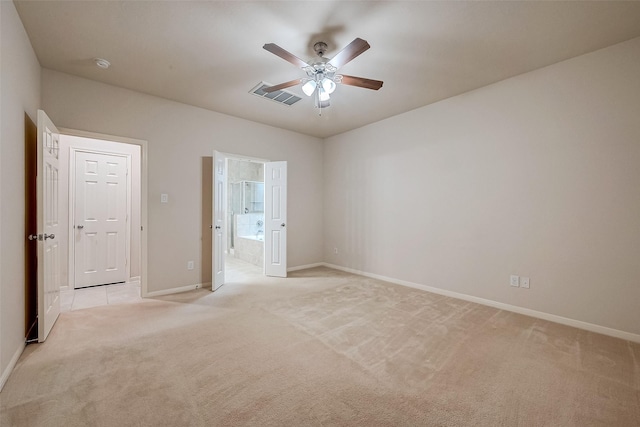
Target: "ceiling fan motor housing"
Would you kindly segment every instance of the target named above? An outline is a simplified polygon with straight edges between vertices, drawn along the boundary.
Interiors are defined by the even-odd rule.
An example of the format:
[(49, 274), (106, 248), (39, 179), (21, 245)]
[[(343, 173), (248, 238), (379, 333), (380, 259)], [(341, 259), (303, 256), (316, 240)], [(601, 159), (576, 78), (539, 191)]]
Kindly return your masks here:
[(320, 42), (315, 43), (313, 47), (315, 52), (317, 53), (319, 57), (323, 57), (328, 48), (327, 44), (324, 42), (320, 41)]
[(315, 61), (309, 61), (309, 66), (305, 68), (305, 70), (309, 78), (319, 83), (325, 78), (328, 78), (334, 81), (334, 76), (337, 69), (330, 64), (328, 58), (323, 57), (328, 47), (325, 42), (320, 41), (314, 44), (314, 50), (318, 56)]

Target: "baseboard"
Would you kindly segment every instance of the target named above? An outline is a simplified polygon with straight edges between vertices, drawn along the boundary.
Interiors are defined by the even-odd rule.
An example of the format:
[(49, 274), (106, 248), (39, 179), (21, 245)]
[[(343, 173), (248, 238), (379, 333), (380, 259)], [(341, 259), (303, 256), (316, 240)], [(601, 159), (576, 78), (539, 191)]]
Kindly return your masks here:
[(139, 276), (134, 276), (136, 277), (131, 277), (125, 282), (128, 284), (135, 284), (140, 285), (141, 281), (141, 277)]
[(180, 287), (173, 288), (151, 292), (147, 292), (146, 295), (142, 295), (143, 298), (153, 297), (167, 295), (184, 292), (198, 289), (203, 287), (207, 285), (207, 283), (197, 283), (199, 284), (188, 285)]
[(324, 266), (335, 269), (400, 285), (422, 290), (433, 293), (493, 307), (499, 309), (545, 320), (589, 331), (634, 342), (640, 343), (640, 335), (590, 323), (534, 310), (482, 298), (460, 293), (437, 288), (416, 283), (361, 271), (328, 263), (320, 263)]
[(14, 354), (9, 364), (5, 370), (0, 377), (0, 393), (16, 365), (18, 361), (26, 346), (26, 344), (24, 343), (19, 346), (19, 347)]
[(288, 268), (286, 272), (291, 272), (301, 270), (318, 267), (327, 265), (325, 264), (327, 263), (319, 262), (320, 263), (315, 263), (304, 265), (297, 266)]

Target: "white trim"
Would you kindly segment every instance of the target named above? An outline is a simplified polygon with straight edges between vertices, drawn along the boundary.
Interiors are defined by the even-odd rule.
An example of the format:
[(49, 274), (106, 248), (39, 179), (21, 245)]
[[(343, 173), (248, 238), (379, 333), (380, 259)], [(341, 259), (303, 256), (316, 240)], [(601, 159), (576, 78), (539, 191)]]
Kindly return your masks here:
[(140, 197), (140, 221), (142, 229), (140, 239), (140, 273), (141, 295), (144, 299), (148, 293), (148, 284), (147, 280), (148, 276), (148, 269), (147, 260), (148, 258), (147, 239), (149, 229), (148, 226), (148, 141), (136, 139), (79, 130), (64, 128), (58, 128), (59, 132), (66, 135), (97, 139), (136, 145), (140, 146), (141, 164), (140, 178), (141, 182)]
[(297, 266), (293, 267), (289, 267), (286, 272), (290, 272), (297, 271), (307, 269), (324, 266), (330, 267), (330, 265), (326, 263), (320, 262), (319, 263), (315, 263), (304, 265)]
[(225, 152), (217, 151), (227, 159), (230, 159), (244, 161), (259, 163), (266, 163), (271, 161), (267, 159), (266, 159), (248, 156), (247, 156), (240, 154), (234, 154)]
[(210, 283), (200, 283), (196, 284), (188, 285), (185, 286), (156, 291), (149, 292), (143, 297), (154, 297), (173, 294), (185, 292), (194, 290), (199, 289), (208, 285), (210, 286)]
[(402, 280), (366, 272), (328, 263), (321, 263), (326, 267), (372, 278), (437, 294), (472, 302), (491, 307), (549, 321), (593, 332), (638, 343), (640, 343), (640, 335), (582, 321), (534, 310), (486, 299), (469, 295), (437, 288), (412, 282)]
[(0, 392), (1, 392), (17, 363), (25, 348), (26, 348), (26, 344), (22, 343), (16, 351), (13, 356), (7, 367), (0, 377)]
[(104, 140), (110, 142), (116, 142), (129, 144), (136, 145), (146, 145), (147, 141), (143, 140), (111, 135), (74, 129), (58, 127), (59, 132), (66, 135), (73, 136), (82, 137), (92, 139), (97, 139)]

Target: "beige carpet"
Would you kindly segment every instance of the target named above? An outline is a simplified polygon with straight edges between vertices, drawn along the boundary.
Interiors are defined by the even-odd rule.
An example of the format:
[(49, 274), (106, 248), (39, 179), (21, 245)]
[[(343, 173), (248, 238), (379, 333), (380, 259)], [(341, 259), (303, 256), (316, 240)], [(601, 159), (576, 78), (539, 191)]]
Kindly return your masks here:
[(28, 346), (1, 394), (0, 426), (320, 426), (343, 425), (384, 426), (640, 426), (640, 345), (454, 299), (323, 268), (292, 273), (289, 279), (264, 278), (251, 269), (231, 275), (229, 283), (215, 293), (201, 290), (129, 304), (113, 305), (63, 313), (46, 343)]

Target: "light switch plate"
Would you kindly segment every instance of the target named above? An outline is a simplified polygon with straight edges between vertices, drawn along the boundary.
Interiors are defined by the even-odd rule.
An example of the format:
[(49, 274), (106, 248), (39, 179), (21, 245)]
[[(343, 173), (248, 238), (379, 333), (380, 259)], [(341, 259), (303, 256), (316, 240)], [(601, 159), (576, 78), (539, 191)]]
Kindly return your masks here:
[(528, 289), (530, 288), (530, 281), (529, 277), (520, 277), (520, 287)]
[(168, 203), (169, 196), (167, 195), (169, 194), (163, 193), (161, 195), (161, 203)]
[(519, 276), (515, 275), (511, 275), (510, 278), (510, 285), (514, 287), (519, 287)]

